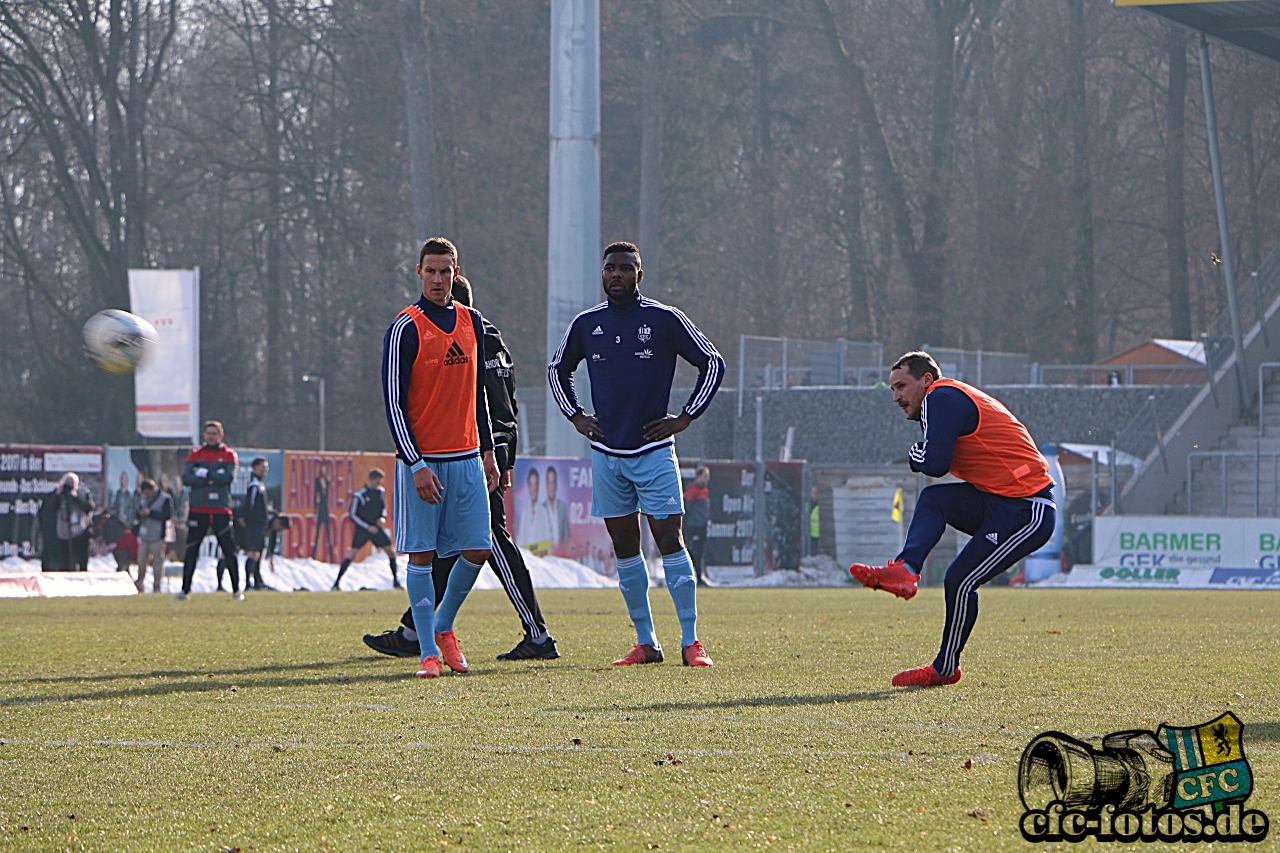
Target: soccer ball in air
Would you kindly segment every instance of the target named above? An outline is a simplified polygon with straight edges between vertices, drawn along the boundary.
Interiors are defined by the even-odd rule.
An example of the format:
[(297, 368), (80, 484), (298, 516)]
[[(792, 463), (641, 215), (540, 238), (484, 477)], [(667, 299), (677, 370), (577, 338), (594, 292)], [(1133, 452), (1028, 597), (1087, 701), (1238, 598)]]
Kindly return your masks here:
[(97, 313), (87, 320), (82, 331), (84, 350), (90, 361), (105, 372), (120, 376), (132, 374), (143, 362), (150, 348), (158, 342), (157, 332), (150, 322), (131, 313), (116, 309), (108, 309)]

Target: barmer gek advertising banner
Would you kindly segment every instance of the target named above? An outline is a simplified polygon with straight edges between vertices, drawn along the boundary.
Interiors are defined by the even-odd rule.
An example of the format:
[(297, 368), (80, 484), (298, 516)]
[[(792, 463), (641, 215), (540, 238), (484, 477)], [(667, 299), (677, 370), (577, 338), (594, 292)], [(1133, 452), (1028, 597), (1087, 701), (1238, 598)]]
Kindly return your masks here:
[(1088, 570), (1101, 584), (1112, 585), (1260, 589), (1280, 589), (1280, 518), (1224, 518), (1189, 516), (1100, 516), (1094, 522), (1094, 567)]

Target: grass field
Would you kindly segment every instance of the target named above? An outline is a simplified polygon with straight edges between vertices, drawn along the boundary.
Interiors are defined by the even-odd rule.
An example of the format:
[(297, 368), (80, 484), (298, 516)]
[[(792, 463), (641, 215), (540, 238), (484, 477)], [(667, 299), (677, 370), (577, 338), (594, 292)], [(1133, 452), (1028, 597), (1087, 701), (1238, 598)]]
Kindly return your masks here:
[[(701, 634), (718, 666), (706, 671), (678, 666), (678, 629), (664, 589), (651, 596), (671, 658), (666, 665), (618, 669), (608, 666), (634, 639), (615, 591), (545, 591), (540, 598), (564, 657), (539, 664), (498, 664), (492, 657), (518, 640), (518, 624), (501, 592), (474, 593), (457, 624), (473, 673), (426, 682), (409, 677), (415, 662), (372, 655), (359, 641), (362, 633), (394, 627), (405, 602), (399, 593), (256, 595), (243, 603), (205, 594), (184, 605), (165, 598), (0, 600), (0, 850), (559, 850), (563, 849), (1030, 850), (1018, 833), (1017, 763), (1030, 737), (1046, 728), (1092, 737), (1120, 729), (1199, 724), (1232, 709), (1241, 719), (1257, 786), (1249, 805), (1280, 819), (1280, 598), (1270, 593), (988, 590), (958, 686), (920, 691), (889, 688), (894, 672), (932, 659), (942, 624), (942, 595), (930, 588), (909, 603), (853, 588), (824, 590), (711, 590), (700, 594)], [(1275, 830), (1261, 848), (1277, 848)]]

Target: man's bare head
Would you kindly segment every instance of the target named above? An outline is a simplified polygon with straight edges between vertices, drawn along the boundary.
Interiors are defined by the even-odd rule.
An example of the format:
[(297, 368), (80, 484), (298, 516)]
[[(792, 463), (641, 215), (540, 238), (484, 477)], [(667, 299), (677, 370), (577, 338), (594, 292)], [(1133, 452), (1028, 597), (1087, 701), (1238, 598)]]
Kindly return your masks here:
[(939, 368), (932, 356), (922, 351), (913, 351), (903, 355), (892, 365), (889, 376), (889, 384), (895, 404), (899, 405), (910, 420), (919, 420), (923, 400), (933, 382), (941, 376)]

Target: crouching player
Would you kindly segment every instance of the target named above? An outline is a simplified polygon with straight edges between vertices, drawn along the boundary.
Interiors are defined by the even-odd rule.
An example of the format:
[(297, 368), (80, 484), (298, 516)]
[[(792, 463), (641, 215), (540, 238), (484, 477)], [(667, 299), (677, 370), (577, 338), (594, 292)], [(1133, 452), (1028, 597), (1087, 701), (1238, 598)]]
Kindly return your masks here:
[[(449, 240), (437, 236), (423, 243), (416, 271), (422, 283), (422, 297), (399, 314), (385, 335), (382, 368), (385, 406), (396, 450), (395, 542), (410, 555), (405, 582), (423, 657), (417, 677), (439, 677), (441, 660), (455, 672), (466, 672), (468, 667), (453, 630), (454, 619), (492, 550), (488, 493), (498, 486), (499, 474), (495, 459), (484, 385), (481, 314), (452, 300), (451, 289), (458, 272), (458, 252)], [(437, 613), (431, 561), (437, 556), (461, 555), (450, 574), (443, 601)]]
[(946, 617), (940, 651), (932, 664), (901, 672), (892, 679), (893, 686), (930, 686), (956, 683), (960, 679), (959, 656), (978, 618), (978, 588), (1042, 546), (1054, 532), (1055, 512), (1049, 468), (1026, 429), (1000, 402), (966, 383), (941, 377), (937, 363), (925, 352), (910, 352), (897, 359), (888, 377), (895, 401), (911, 420), (920, 421), (924, 439), (910, 447), (910, 469), (935, 478), (951, 473), (965, 482), (930, 485), (921, 491), (902, 552), (885, 566), (851, 565), (850, 572), (862, 585), (909, 599), (915, 595), (923, 562), (949, 525), (973, 537), (947, 569), (945, 580)]

